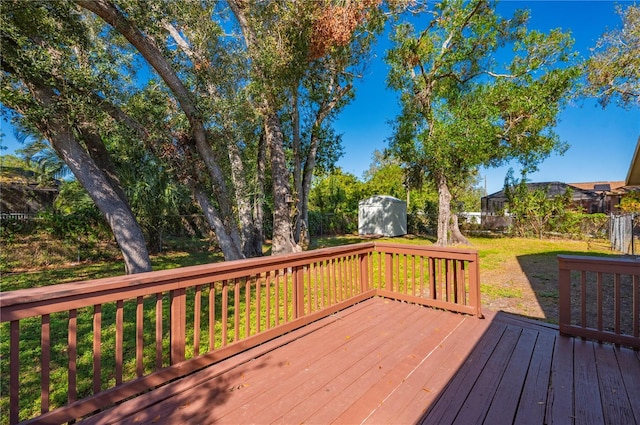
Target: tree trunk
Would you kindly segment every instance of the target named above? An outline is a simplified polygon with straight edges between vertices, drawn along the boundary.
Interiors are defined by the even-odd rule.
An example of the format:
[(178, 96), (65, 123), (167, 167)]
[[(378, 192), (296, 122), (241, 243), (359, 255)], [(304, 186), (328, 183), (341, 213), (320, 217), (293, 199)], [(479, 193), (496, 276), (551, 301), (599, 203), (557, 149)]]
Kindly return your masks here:
[(457, 244), (472, 245), (469, 241), (461, 232), (459, 228), (458, 214), (451, 214), (450, 228), (451, 236), (451, 241), (453, 244)]
[[(152, 267), (143, 233), (133, 214), (122, 189), (118, 184), (114, 187), (113, 183), (76, 139), (66, 117), (62, 116), (64, 112), (53, 113), (49, 120), (41, 121), (35, 124), (42, 135), (50, 141), (54, 149), (67, 165), (83, 187), (87, 190), (89, 195), (107, 222), (123, 255), (126, 274), (132, 274), (151, 271)], [(43, 105), (51, 109), (56, 102), (56, 96), (52, 89), (32, 84), (31, 88), (36, 99)], [(98, 142), (95, 138), (89, 142), (94, 144)]]
[(201, 189), (194, 185), (193, 184), (190, 188), (194, 196), (201, 208), (207, 221), (212, 229), (216, 232), (216, 237), (224, 256), (225, 260), (234, 260), (241, 259), (244, 257), (242, 253), (239, 249), (240, 245), (239, 241), (235, 241), (232, 235), (227, 232), (226, 227), (219, 213), (210, 201), (208, 195)]
[(300, 128), (300, 119), (297, 89), (294, 87), (291, 101), (292, 114), (291, 112), (292, 127), (293, 163), (294, 197), (296, 201), (296, 216), (294, 234), (294, 240), (299, 244), (301, 240), (301, 231), (303, 226), (302, 207), (303, 209), (302, 164), (301, 139)]
[(231, 168), (231, 176), (235, 188), (237, 211), (242, 241), (242, 251), (245, 258), (257, 257), (262, 255), (261, 240), (259, 244), (254, 240), (258, 233), (255, 228), (255, 224), (251, 205), (249, 192), (244, 167), (238, 146), (232, 139), (227, 144), (228, 152)]
[(283, 140), (283, 135), (281, 131), (279, 119), (276, 113), (271, 110), (268, 104), (264, 106), (265, 115), (265, 132), (267, 144), (270, 151), (272, 171), (274, 205), (273, 220), (272, 254), (276, 255), (301, 251), (301, 248), (296, 243), (293, 238), (293, 229), (291, 224), (290, 207), (291, 197), (288, 180), (289, 178), (284, 151)]
[(253, 215), (255, 225), (252, 241), (254, 245), (254, 250), (262, 252), (262, 248), (264, 240), (263, 228), (264, 218), (264, 209), (265, 195), (264, 191), (265, 183), (266, 159), (266, 141), (263, 133), (260, 135), (258, 147), (257, 167), (255, 179), (255, 187)]
[(447, 177), (441, 176), (437, 180), (437, 187), (439, 196), (437, 230), (437, 238), (436, 245), (441, 246), (448, 246), (448, 234), (451, 210), (450, 209), (451, 197), (446, 178)]
[[(220, 211), (219, 217), (223, 219), (226, 234), (233, 240), (240, 240), (240, 233), (233, 212), (231, 199), (224, 174), (214, 152), (207, 139), (206, 131), (196, 105), (191, 97), (191, 93), (182, 82), (179, 76), (157, 46), (155, 41), (148, 34), (144, 33), (125, 15), (111, 3), (105, 0), (75, 0), (78, 5), (96, 14), (126, 38), (155, 70), (172, 92), (189, 122), (192, 136), (199, 155), (204, 163), (213, 182), (213, 189)], [(236, 256), (236, 252), (228, 252), (230, 257)], [(220, 241), (222, 246), (226, 246), (227, 241)]]

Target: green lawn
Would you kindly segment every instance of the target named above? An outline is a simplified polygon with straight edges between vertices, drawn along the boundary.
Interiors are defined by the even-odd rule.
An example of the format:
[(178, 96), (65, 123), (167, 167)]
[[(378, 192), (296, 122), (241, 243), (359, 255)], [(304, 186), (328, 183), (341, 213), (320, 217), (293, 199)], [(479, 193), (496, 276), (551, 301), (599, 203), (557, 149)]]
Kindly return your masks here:
[[(481, 290), (483, 305), (493, 309), (501, 309), (554, 322), (552, 309), (544, 303), (557, 304), (557, 254), (570, 254), (607, 255), (611, 254), (606, 242), (509, 238), (471, 238), (472, 248), (479, 250), (481, 281)], [(123, 266), (121, 261), (105, 261), (56, 267), (52, 266), (27, 272), (1, 274), (1, 287), (3, 291), (112, 276), (122, 274)], [(40, 327), (37, 319), (29, 319), (22, 322), (21, 349), (21, 363), (28, 366), (21, 370), (21, 410), (23, 415), (30, 416), (37, 415), (39, 411), (39, 387), (38, 360), (40, 353)], [(55, 370), (55, 363), (65, 364), (66, 331), (66, 314), (61, 314), (59, 319), (52, 315), (52, 405), (64, 404), (66, 397), (66, 373), (63, 366)], [(199, 245), (192, 252), (176, 249), (153, 257), (153, 267), (158, 270), (222, 261), (222, 256)], [(113, 306), (105, 307), (103, 322), (106, 327), (103, 331), (104, 358), (102, 367), (106, 370), (113, 370), (113, 365), (108, 364), (108, 353), (114, 349), (113, 333), (108, 327), (114, 316)], [(78, 369), (89, 377), (91, 369), (91, 339), (78, 341)], [(4, 323), (0, 328), (0, 375), (8, 376), (8, 324)], [(315, 239), (311, 248), (318, 248), (355, 243), (364, 240), (354, 236)], [(387, 242), (432, 245), (432, 240), (418, 237), (380, 239)], [(7, 412), (8, 402), (8, 382), (4, 378), (0, 383), (0, 411)], [(78, 311), (78, 327), (90, 327), (92, 314), (89, 308)], [(80, 395), (91, 393), (91, 383), (87, 380), (78, 382)], [(154, 350), (153, 335), (149, 335), (148, 351), (145, 355), (153, 365)], [(151, 304), (145, 311), (149, 325), (146, 329), (153, 329), (154, 312)], [(135, 363), (129, 362), (124, 365), (126, 376), (135, 376)], [(125, 303), (125, 316), (135, 316), (135, 306)], [(112, 386), (114, 377), (107, 375), (103, 377), (103, 388)], [(124, 350), (135, 350), (134, 346), (126, 346)], [(206, 347), (208, 342), (202, 339), (201, 346)], [(7, 418), (3, 415), (2, 424)]]

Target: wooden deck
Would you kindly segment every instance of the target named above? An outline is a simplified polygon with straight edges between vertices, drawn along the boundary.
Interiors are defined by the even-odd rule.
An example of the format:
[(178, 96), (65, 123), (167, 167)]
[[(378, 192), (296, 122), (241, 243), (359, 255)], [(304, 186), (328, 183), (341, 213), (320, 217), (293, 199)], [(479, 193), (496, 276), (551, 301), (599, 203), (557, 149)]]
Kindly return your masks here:
[(450, 424), (560, 423), (629, 424), (640, 423), (640, 356), (638, 351), (561, 336), (554, 327), (502, 313), (486, 314), (486, 320), (376, 297), (344, 310), (112, 408), (88, 419), (86, 423), (188, 423), (193, 424), (292, 423), (357, 423), (386, 424), (399, 423)]

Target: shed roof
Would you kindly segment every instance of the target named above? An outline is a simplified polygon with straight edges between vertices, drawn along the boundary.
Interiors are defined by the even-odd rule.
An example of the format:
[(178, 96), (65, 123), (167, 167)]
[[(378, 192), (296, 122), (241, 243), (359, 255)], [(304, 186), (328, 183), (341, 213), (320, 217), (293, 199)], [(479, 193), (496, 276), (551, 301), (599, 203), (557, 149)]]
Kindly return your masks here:
[(397, 198), (391, 196), (385, 195), (376, 195), (359, 201), (359, 204), (366, 204), (385, 203), (389, 204), (390, 203), (405, 203), (405, 202)]

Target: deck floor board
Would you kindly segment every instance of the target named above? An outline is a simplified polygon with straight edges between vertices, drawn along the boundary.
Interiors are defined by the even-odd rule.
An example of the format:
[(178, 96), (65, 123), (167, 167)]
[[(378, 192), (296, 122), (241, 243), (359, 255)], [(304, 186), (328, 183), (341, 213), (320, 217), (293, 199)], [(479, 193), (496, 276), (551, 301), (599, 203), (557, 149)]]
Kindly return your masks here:
[(170, 424), (187, 423), (210, 424), (273, 423), (338, 424), (367, 423), (371, 424), (534, 423), (640, 423), (640, 358), (637, 351), (563, 336), (552, 326), (506, 314), (488, 312), (485, 320), (375, 297), (244, 352), (89, 418), (88, 423)]

